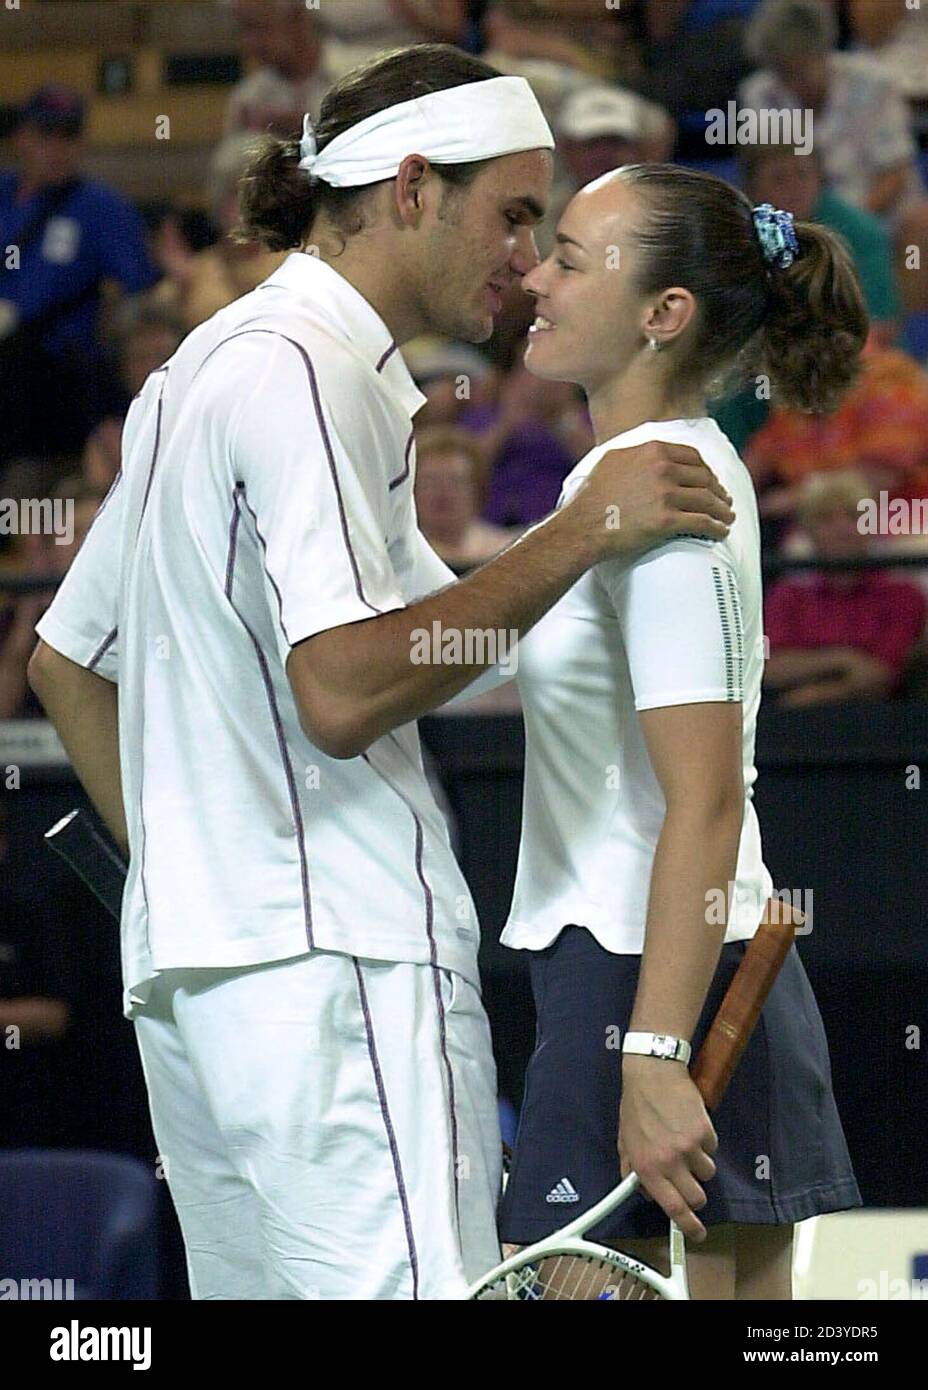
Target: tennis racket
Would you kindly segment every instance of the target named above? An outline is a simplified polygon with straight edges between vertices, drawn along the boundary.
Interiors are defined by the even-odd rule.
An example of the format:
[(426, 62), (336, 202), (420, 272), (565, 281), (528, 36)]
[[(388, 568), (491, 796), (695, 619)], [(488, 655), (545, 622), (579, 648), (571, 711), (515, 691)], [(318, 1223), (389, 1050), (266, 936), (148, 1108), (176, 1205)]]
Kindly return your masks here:
[[(633, 1171), (593, 1207), (549, 1236), (527, 1246), (491, 1270), (468, 1290), (469, 1299), (533, 1301), (552, 1299), (572, 1301), (620, 1300), (625, 1301), (688, 1300), (685, 1237), (671, 1220), (669, 1236), (670, 1276), (666, 1276), (642, 1261), (587, 1239), (587, 1232), (629, 1200), (641, 1183)], [(691, 1074), (710, 1113), (718, 1106), (803, 918), (778, 899), (770, 899), (756, 934), (750, 941), (694, 1063)]]

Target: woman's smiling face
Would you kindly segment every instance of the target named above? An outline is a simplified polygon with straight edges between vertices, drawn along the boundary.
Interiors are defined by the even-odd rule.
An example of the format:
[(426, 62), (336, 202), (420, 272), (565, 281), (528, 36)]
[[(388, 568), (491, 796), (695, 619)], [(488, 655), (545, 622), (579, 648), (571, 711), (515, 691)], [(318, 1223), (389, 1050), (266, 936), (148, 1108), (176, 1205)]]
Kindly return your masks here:
[(631, 233), (638, 202), (632, 190), (611, 172), (578, 192), (568, 205), (558, 225), (556, 243), (549, 257), (523, 277), (522, 288), (535, 299), (538, 318), (530, 332), (524, 362), (535, 376), (575, 382), (590, 390), (605, 378), (618, 374), (640, 347), (647, 300), (632, 287), (632, 274), (636, 253)]

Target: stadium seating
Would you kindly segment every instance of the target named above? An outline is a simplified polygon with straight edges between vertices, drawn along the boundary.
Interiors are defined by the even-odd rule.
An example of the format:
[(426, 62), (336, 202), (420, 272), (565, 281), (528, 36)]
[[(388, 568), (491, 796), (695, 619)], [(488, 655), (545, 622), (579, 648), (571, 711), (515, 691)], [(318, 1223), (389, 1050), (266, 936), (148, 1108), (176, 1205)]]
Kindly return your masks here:
[[(82, 1299), (151, 1299), (157, 1297), (158, 1279), (156, 1220), (158, 1184), (149, 1167), (137, 1159), (93, 1151), (0, 1150), (0, 1269), (6, 1281), (64, 1281), (58, 1297)], [(42, 1296), (26, 1292), (19, 1297)]]

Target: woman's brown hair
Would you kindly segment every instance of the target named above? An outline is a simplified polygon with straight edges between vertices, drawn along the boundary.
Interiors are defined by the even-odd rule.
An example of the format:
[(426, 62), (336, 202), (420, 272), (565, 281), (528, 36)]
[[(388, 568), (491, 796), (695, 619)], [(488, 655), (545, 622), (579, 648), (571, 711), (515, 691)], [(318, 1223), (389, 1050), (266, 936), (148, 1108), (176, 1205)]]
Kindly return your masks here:
[(695, 325), (677, 368), (683, 380), (717, 397), (749, 377), (767, 376), (773, 403), (809, 412), (826, 413), (834, 409), (859, 375), (861, 354), (869, 331), (869, 317), (851, 254), (842, 238), (825, 226), (801, 221), (794, 223), (800, 254), (785, 268), (766, 262), (754, 223), (751, 199), (717, 176), (668, 164), (626, 166), (621, 174), (640, 198), (642, 213), (631, 236), (644, 253), (636, 270), (636, 287), (646, 296), (676, 285), (689, 289), (698, 304)]
[[(336, 188), (300, 169), (300, 134), (286, 140), (270, 135), (257, 138), (254, 155), (240, 183), (240, 222), (233, 235), (234, 241), (259, 241), (275, 252), (296, 248), (305, 242), (318, 214), (322, 211), (346, 239), (365, 225), (361, 205), (372, 186)], [(384, 53), (344, 75), (324, 96), (314, 131), (320, 153), (336, 137), (379, 111), (429, 93), (501, 76), (495, 68), (449, 44), (421, 44)], [(468, 186), (488, 161), (448, 165), (431, 165), (447, 184), (462, 189)]]

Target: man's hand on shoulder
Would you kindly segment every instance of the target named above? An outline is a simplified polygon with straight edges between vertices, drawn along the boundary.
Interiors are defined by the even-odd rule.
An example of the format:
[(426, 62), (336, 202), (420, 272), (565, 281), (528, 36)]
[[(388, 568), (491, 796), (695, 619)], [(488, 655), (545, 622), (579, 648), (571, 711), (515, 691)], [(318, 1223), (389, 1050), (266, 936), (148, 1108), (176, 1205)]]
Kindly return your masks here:
[(632, 557), (675, 537), (685, 535), (712, 540), (724, 540), (735, 518), (728, 493), (692, 446), (651, 441), (625, 449), (612, 449), (603, 456), (562, 513), (585, 532), (597, 561), (615, 556)]

